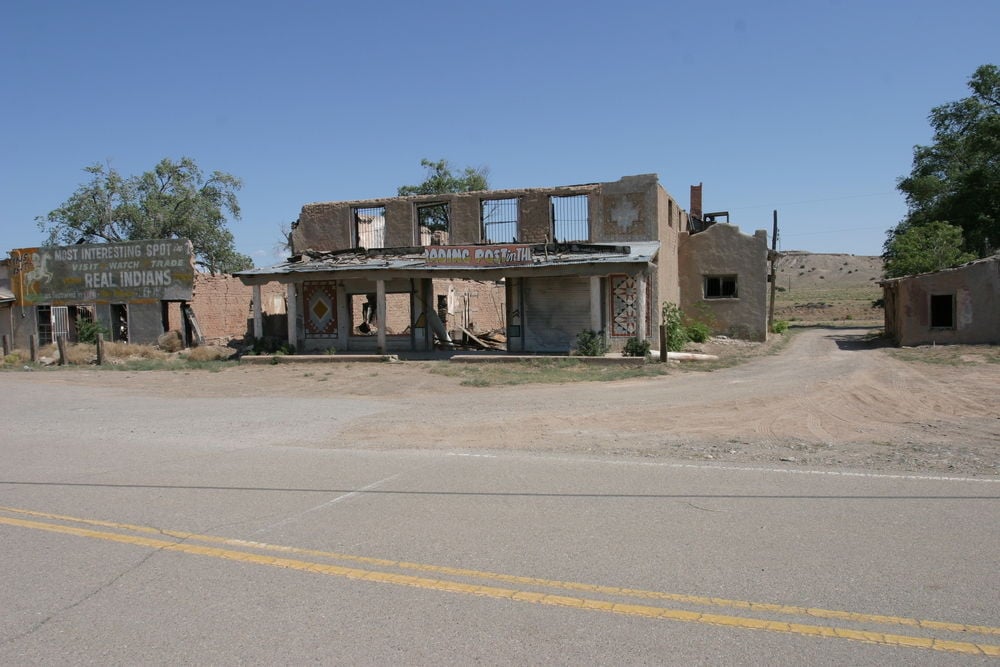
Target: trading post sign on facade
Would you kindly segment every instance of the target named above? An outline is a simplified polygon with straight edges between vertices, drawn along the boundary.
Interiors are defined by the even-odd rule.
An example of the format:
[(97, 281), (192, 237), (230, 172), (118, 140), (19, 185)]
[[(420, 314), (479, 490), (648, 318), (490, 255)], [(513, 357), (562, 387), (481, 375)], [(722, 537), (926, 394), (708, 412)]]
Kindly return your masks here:
[(170, 301), (191, 301), (194, 277), (193, 251), (191, 242), (182, 238), (100, 244), (86, 244), (17, 249), (10, 251), (11, 288), (17, 300), (25, 305), (34, 304), (66, 305), (84, 303), (108, 303)]
[(430, 266), (451, 266), (458, 267), (473, 266), (477, 267), (508, 266), (531, 264), (533, 260), (532, 246), (521, 244), (469, 246), (424, 246), (424, 259)]

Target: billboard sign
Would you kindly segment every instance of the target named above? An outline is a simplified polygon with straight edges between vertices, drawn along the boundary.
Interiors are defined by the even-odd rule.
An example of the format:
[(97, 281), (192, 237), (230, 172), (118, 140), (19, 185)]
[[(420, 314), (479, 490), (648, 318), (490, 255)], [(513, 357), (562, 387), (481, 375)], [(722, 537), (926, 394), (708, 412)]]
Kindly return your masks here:
[(187, 239), (161, 239), (156, 240), (15, 249), (10, 252), (10, 270), (11, 288), (17, 300), (24, 305), (36, 304), (67, 305), (86, 303), (122, 303), (153, 302), (162, 300), (189, 301), (193, 298), (194, 262), (192, 245)]

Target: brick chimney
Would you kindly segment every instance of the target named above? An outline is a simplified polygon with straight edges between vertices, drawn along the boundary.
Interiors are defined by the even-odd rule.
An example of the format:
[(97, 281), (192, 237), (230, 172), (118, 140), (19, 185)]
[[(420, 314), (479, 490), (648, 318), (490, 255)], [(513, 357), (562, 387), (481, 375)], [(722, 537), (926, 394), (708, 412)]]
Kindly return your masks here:
[(689, 215), (701, 219), (703, 214), (702, 205), (702, 182), (697, 185), (690, 186), (690, 198)]

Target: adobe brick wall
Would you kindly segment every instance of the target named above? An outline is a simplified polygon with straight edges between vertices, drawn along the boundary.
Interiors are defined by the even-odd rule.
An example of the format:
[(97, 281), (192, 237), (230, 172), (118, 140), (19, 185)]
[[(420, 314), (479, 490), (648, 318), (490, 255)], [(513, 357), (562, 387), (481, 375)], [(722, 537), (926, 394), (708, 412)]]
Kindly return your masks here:
[[(206, 342), (210, 344), (225, 344), (234, 339), (241, 339), (252, 332), (253, 320), (252, 302), (253, 288), (245, 285), (236, 277), (229, 275), (216, 275), (196, 273), (191, 304)], [(269, 283), (261, 286), (262, 305), (265, 316), (285, 313), (285, 286), (278, 283)], [(179, 303), (170, 303), (169, 308), (169, 330), (183, 330)]]

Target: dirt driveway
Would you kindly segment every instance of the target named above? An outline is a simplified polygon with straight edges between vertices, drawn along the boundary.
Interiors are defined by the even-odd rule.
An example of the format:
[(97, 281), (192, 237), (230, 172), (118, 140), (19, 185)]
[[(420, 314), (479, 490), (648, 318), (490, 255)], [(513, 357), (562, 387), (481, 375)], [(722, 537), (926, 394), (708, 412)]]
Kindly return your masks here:
[(514, 450), (581, 453), (792, 466), (833, 466), (862, 470), (1000, 475), (1000, 364), (983, 362), (955, 366), (902, 361), (889, 350), (864, 343), (865, 330), (810, 329), (797, 333), (781, 351), (738, 366), (706, 373), (677, 369), (665, 376), (613, 382), (481, 387), (462, 386), (458, 380), (431, 372), (433, 362), (405, 362), (397, 364), (347, 363), (236, 367), (216, 373), (197, 371), (51, 371), (31, 373), (31, 381), (116, 387), (133, 392), (202, 398), (253, 396), (347, 397), (375, 401), (376, 412), (351, 423), (333, 440), (318, 439), (302, 446), (385, 448), (445, 448), (471, 451)]

